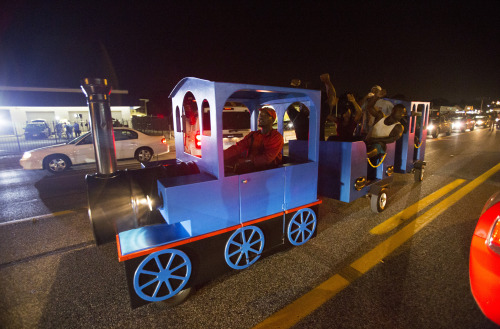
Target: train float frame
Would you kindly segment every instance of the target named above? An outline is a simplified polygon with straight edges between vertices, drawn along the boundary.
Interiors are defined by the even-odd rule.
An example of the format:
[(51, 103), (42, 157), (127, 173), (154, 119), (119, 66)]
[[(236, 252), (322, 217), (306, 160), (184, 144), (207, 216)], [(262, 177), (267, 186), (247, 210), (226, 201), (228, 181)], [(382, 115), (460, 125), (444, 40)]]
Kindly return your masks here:
[[(416, 182), (423, 179), (426, 131), (429, 113), (429, 102), (402, 102), (408, 110), (407, 126), (401, 139), (387, 146), (387, 155), (381, 163), (374, 165), (367, 161), (365, 142), (319, 141), (321, 94), (316, 90), (208, 81), (196, 78), (184, 78), (176, 85), (170, 96), (173, 106), (176, 159), (146, 163), (142, 169), (119, 171), (113, 161), (112, 125), (108, 97), (110, 90), (106, 79), (84, 80), (82, 86), (87, 96), (91, 118), (98, 173), (86, 177), (90, 220), (97, 245), (116, 240), (119, 261), (124, 262), (132, 308), (152, 302), (168, 302), (174, 304), (185, 299), (193, 287), (199, 286), (229, 271), (238, 271), (249, 267), (260, 258), (288, 247), (302, 245), (315, 236), (321, 201), (318, 195), (349, 203), (363, 196), (370, 197), (372, 210), (379, 212), (385, 209), (393, 172), (414, 173)], [(310, 109), (308, 141), (291, 140), (282, 165), (276, 168), (237, 175), (224, 167), (222, 113), (227, 102), (243, 103), (250, 110), (251, 130), (257, 130), (258, 109), (263, 106), (273, 106), (278, 116), (278, 131), (283, 134), (285, 112), (290, 105), (298, 102)], [(150, 220), (155, 212), (161, 214), (161, 223)], [(371, 182), (366, 179), (370, 169), (372, 176)]]

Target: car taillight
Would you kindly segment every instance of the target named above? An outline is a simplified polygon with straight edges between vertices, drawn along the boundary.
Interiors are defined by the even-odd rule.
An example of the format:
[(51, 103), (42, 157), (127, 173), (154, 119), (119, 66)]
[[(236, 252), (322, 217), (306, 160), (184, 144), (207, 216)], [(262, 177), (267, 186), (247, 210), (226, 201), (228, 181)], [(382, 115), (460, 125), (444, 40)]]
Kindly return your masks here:
[(500, 254), (500, 216), (496, 216), (498, 217), (496, 218), (486, 241), (487, 244), (490, 248), (492, 250), (499, 254)]
[(161, 139), (161, 141), (163, 144), (167, 144), (166, 138), (162, 138), (164, 139)]
[(201, 137), (199, 132), (197, 132), (195, 136), (195, 146), (197, 149), (201, 149)]

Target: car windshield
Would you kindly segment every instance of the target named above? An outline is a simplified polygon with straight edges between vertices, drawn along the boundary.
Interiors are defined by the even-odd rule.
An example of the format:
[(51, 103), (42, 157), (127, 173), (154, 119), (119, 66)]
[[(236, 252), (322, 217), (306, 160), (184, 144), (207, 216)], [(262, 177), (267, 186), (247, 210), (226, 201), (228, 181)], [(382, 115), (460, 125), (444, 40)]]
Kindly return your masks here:
[(28, 125), (27, 123), (26, 129), (43, 129), (45, 128), (45, 124), (39, 123), (29, 123)]

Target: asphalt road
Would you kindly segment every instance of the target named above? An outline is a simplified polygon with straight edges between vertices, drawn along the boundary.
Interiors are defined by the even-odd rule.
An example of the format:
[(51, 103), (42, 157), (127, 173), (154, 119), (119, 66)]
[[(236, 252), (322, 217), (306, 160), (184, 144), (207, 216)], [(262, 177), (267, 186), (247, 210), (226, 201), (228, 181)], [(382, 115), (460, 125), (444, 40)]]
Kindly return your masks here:
[[(478, 217), (487, 198), (500, 188), (500, 172), (496, 171), (484, 179), (484, 174), (500, 163), (500, 131), (477, 130), (428, 140), (426, 155), (427, 166), (423, 183), (414, 183), (412, 175), (397, 174), (390, 191), (388, 209), (379, 215), (371, 212), (368, 200), (363, 199), (347, 204), (324, 198), (320, 210), (317, 236), (305, 245), (284, 251), (260, 260), (246, 270), (230, 273), (202, 287), (183, 304), (175, 308), (153, 303), (131, 311), (123, 265), (117, 261), (116, 247), (113, 243), (98, 248), (94, 245), (86, 209), (84, 174), (93, 171), (93, 166), (81, 167), (57, 176), (40, 171), (24, 171), (8, 161), (0, 162), (0, 328), (133, 328), (138, 327), (161, 328), (251, 328), (260, 324), (265, 327), (271, 324), (277, 327), (314, 328), (496, 328), (481, 313), (471, 296), (468, 279), (468, 257), (471, 238)], [(120, 164), (120, 168), (137, 165), (132, 161)], [(396, 217), (402, 211), (408, 212), (405, 216)]]

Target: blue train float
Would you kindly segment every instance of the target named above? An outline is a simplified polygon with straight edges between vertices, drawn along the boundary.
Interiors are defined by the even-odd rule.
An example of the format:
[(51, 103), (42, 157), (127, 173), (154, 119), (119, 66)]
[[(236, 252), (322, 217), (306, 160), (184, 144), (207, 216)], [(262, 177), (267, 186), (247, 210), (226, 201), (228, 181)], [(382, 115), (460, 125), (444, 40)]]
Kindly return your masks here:
[[(416, 182), (423, 179), (426, 130), (429, 112), (429, 103), (415, 102), (403, 102), (408, 111), (407, 124), (403, 137), (395, 143), (389, 144), (384, 161), (376, 165), (367, 161), (365, 142), (319, 141), (320, 111), (320, 91), (294, 88), (215, 82), (194, 78), (183, 78), (170, 94), (173, 107), (176, 159), (146, 163), (142, 169), (119, 171), (113, 166), (113, 151), (106, 155), (98, 153), (113, 147), (105, 145), (111, 131), (109, 108), (109, 87), (106, 80), (84, 81), (82, 87), (86, 92), (91, 115), (99, 173), (86, 176), (89, 204), (89, 215), (97, 245), (116, 240), (119, 260), (125, 263), (131, 303), (135, 307), (151, 302), (163, 301), (176, 303), (184, 299), (194, 287), (201, 285), (228, 271), (245, 269), (264, 256), (287, 247), (302, 245), (315, 236), (320, 202), (318, 195), (349, 203), (363, 196), (370, 196), (372, 210), (379, 212), (385, 209), (393, 172), (414, 173)], [(283, 164), (276, 168), (238, 175), (224, 167), (223, 140), (233, 136), (224, 133), (223, 112), (229, 110), (226, 104), (243, 104), (248, 110), (251, 131), (257, 129), (257, 110), (265, 105), (274, 108), (277, 114), (277, 129), (283, 134), (286, 109), (293, 103), (307, 107), (309, 111), (309, 140), (290, 140), (284, 148)], [(161, 214), (161, 221), (151, 219), (154, 212)], [(366, 179), (371, 169), (372, 180)]]

